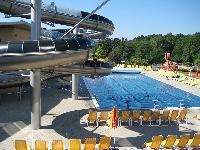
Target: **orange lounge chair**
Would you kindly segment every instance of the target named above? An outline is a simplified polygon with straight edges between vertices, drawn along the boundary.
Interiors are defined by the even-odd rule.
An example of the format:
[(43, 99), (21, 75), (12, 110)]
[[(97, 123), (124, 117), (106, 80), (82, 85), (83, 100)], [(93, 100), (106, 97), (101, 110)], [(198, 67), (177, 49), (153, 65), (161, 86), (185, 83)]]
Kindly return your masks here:
[(131, 123), (131, 127), (133, 123), (134, 122), (138, 122), (136, 123), (140, 122), (140, 115), (141, 111), (139, 110), (134, 110), (132, 114)]
[(170, 117), (170, 123), (173, 122), (177, 121), (178, 113), (179, 115), (179, 110), (173, 110)]
[(36, 140), (35, 143), (35, 150), (48, 150), (48, 145), (46, 141), (42, 140)]
[(157, 135), (159, 136), (153, 136), (152, 138), (152, 142), (145, 142), (142, 147), (144, 148), (148, 147), (152, 149), (158, 149), (156, 150), (160, 149), (163, 137), (162, 135)]
[(177, 135), (168, 135), (166, 139), (167, 140), (162, 141), (161, 145), (162, 147), (163, 148), (168, 149), (172, 149), (177, 138)]
[(109, 119), (108, 115), (108, 111), (102, 111), (100, 114), (100, 115), (98, 119), (98, 125), (102, 122), (107, 122), (108, 118)]
[(186, 116), (188, 111), (186, 110), (188, 109), (182, 109), (180, 112), (179, 116), (177, 118), (178, 121), (181, 122), (185, 122), (187, 125), (187, 120)]
[(30, 146), (27, 144), (25, 140), (15, 140), (15, 149), (18, 150), (30, 150)]
[(52, 150), (64, 150), (64, 145), (62, 140), (53, 140), (52, 143)]
[(153, 112), (150, 118), (150, 124), (151, 126), (153, 121), (154, 122), (156, 123), (157, 121), (159, 126), (160, 124), (160, 111), (153, 111)]
[(190, 149), (195, 148), (193, 149), (197, 148), (197, 150), (200, 146), (200, 133), (195, 133), (193, 139), (191, 139), (189, 140), (188, 145), (190, 148)]
[(81, 150), (81, 140), (79, 139), (70, 139), (69, 142), (69, 150)]
[(174, 145), (175, 145), (176, 149), (178, 146), (178, 148), (182, 148), (181, 149), (186, 147), (188, 142), (190, 138), (190, 134), (183, 134), (185, 135), (181, 135), (180, 138), (181, 139), (177, 139)]
[(85, 138), (84, 149), (85, 150), (95, 150), (96, 140), (96, 138)]
[(170, 120), (169, 113), (170, 115), (170, 110), (164, 110), (162, 115), (161, 116), (161, 124), (163, 122), (167, 122), (167, 120), (170, 124)]
[(100, 137), (99, 145), (98, 146), (99, 150), (109, 150), (111, 145), (111, 137)]
[(119, 122), (120, 124), (119, 125), (121, 126), (121, 122), (128, 122), (130, 127), (130, 111), (122, 111), (122, 114), (120, 118), (119, 117)]
[(87, 121), (87, 126), (89, 126), (89, 123), (94, 123), (95, 125), (95, 122), (98, 127), (97, 115), (97, 111), (92, 111), (88, 113), (90, 114), (89, 115), (87, 119), (88, 123)]
[(151, 111), (147, 110), (143, 112), (143, 116), (142, 116), (140, 121), (140, 125), (143, 125), (143, 122), (148, 122), (151, 115)]

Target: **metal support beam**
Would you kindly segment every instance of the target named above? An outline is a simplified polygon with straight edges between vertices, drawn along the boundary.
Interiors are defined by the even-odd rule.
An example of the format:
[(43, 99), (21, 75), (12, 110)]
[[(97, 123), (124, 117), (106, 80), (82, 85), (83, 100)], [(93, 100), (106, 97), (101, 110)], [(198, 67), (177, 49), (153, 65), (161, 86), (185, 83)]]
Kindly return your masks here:
[(63, 38), (72, 31), (79, 26), (82, 22), (86, 20), (100, 9), (105, 5), (107, 5), (105, 4), (111, 0), (106, 0), (104, 1), (94, 10), (84, 18), (80, 20), (77, 24), (66, 33), (60, 38)]
[[(34, 70), (33, 69), (30, 73), (30, 84), (32, 88), (32, 101), (31, 122), (32, 129), (36, 130), (40, 128), (41, 124), (41, 85), (40, 74), (40, 70), (38, 69)], [(41, 0), (31, 0), (31, 40), (39, 40), (41, 31)]]
[(40, 70), (38, 69), (34, 70), (32, 70), (31, 73), (31, 78), (30, 83), (32, 87), (32, 106), (31, 119), (31, 123), (32, 129), (36, 130), (40, 128), (41, 122), (41, 85), (40, 74)]
[(72, 99), (74, 100), (78, 100), (78, 94), (79, 80), (79, 74), (72, 74)]

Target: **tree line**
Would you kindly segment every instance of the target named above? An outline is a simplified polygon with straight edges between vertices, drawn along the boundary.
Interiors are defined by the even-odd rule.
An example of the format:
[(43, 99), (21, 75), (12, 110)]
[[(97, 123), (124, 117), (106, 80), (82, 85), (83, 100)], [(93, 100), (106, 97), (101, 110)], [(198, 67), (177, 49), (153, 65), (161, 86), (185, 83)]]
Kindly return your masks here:
[(106, 59), (114, 64), (120, 64), (124, 60), (126, 64), (137, 65), (142, 65), (161, 64), (165, 62), (164, 57), (165, 52), (171, 52), (171, 61), (178, 63), (182, 63), (186, 65), (200, 65), (200, 32), (191, 35), (187, 35), (179, 34), (174, 35), (171, 33), (164, 35), (160, 34), (154, 35), (156, 34), (145, 36), (141, 35), (131, 40), (127, 40), (126, 38), (118, 39), (120, 38), (107, 38), (104, 40), (100, 41), (96, 49), (94, 54), (96, 58)]

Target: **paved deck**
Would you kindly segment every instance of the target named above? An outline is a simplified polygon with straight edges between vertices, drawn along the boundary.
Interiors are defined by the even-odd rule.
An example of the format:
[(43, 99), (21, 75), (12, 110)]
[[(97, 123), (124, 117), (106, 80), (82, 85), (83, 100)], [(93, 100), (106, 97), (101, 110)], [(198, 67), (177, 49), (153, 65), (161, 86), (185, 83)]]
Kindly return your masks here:
[[(113, 137), (116, 136), (116, 146), (122, 149), (139, 149), (144, 142), (150, 140), (153, 135), (157, 135), (161, 134), (165, 137), (169, 134), (175, 134), (180, 135), (185, 133), (189, 133), (193, 134), (198, 131), (200, 131), (200, 120), (194, 119), (191, 117), (196, 114), (200, 114), (200, 110), (191, 110), (188, 115), (189, 119), (189, 124), (185, 125), (161, 126), (139, 126), (127, 127), (129, 126), (120, 127), (115, 130), (105, 126), (95, 127), (87, 127), (86, 122), (87, 114), (90, 109), (94, 109), (93, 102), (86, 96), (89, 94), (83, 95), (85, 97), (80, 97), (80, 100), (71, 100), (69, 91), (63, 90), (58, 90), (56, 87), (46, 88), (42, 90), (42, 126), (40, 130), (35, 131), (30, 129), (30, 113), (31, 108), (30, 104), (31, 98), (30, 92), (24, 93), (22, 97), (22, 101), (18, 101), (15, 94), (7, 95), (3, 95), (1, 98), (0, 113), (1, 111), (0, 120), (0, 150), (14, 150), (14, 143), (15, 139), (25, 139), (31, 146), (35, 139), (43, 139), (47, 141), (51, 141), (54, 139), (60, 139), (64, 141), (66, 149), (68, 146), (68, 139), (75, 138), (81, 138), (83, 143), (85, 137), (96, 137), (98, 142), (100, 136), (104, 135)], [(152, 76), (156, 76), (153, 73)]]

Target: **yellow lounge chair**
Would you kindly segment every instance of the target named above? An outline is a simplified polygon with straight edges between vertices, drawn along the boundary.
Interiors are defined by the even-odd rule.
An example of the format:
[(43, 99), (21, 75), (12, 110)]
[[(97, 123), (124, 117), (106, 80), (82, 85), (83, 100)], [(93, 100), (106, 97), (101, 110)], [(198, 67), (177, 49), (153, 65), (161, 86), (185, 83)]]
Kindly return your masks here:
[(95, 150), (96, 140), (96, 138), (85, 138), (84, 149), (85, 150)]
[(190, 134), (183, 134), (185, 135), (181, 135), (180, 138), (181, 139), (177, 139), (174, 145), (175, 145), (175, 147), (181, 148), (185, 148), (186, 147), (188, 142), (190, 138)]
[(193, 117), (193, 118), (200, 119), (200, 115), (196, 115), (194, 116)]
[(143, 148), (148, 147), (152, 149), (159, 149), (161, 146), (162, 141), (163, 137), (162, 135), (157, 135), (159, 136), (153, 136), (152, 138), (152, 142), (146, 142), (143, 144)]
[(177, 138), (177, 135), (168, 135), (166, 139), (167, 140), (164, 140), (161, 144), (162, 148), (168, 149), (172, 149)]
[(170, 123), (173, 122), (177, 121), (178, 113), (179, 115), (179, 110), (173, 110), (170, 117), (170, 122), (169, 120)]
[(200, 133), (195, 133), (194, 136), (194, 138), (189, 140), (188, 145), (190, 148), (199, 148), (200, 146)]
[(30, 146), (27, 144), (25, 140), (15, 140), (15, 149), (18, 150), (30, 150)]
[(99, 123), (104, 122), (105, 122), (109, 119), (108, 115), (108, 111), (103, 111), (102, 113), (101, 111), (98, 121), (98, 126), (99, 124)]
[(187, 120), (186, 116), (188, 111), (186, 110), (188, 109), (182, 109), (178, 117), (177, 118), (178, 121), (180, 122), (184, 122), (184, 120), (187, 125)]
[(148, 110), (143, 112), (143, 116), (142, 116), (140, 121), (140, 125), (143, 125), (143, 122), (148, 122), (151, 115), (151, 111)]
[(48, 150), (48, 145), (46, 141), (42, 140), (36, 140), (35, 143), (35, 150)]
[(163, 122), (167, 122), (167, 120), (170, 124), (170, 120), (169, 113), (170, 115), (170, 110), (164, 110), (162, 115), (161, 116), (161, 124)]
[(140, 115), (141, 111), (139, 110), (134, 110), (132, 114), (131, 123), (131, 127), (132, 125), (132, 123), (135, 122), (140, 122)]
[(79, 139), (70, 139), (69, 142), (69, 150), (81, 150), (81, 140)]
[(152, 121), (156, 122), (157, 120), (159, 125), (160, 125), (160, 111), (153, 111), (153, 112), (150, 118), (150, 125), (152, 125)]
[(130, 111), (122, 111), (122, 114), (120, 118), (119, 119), (120, 125), (121, 127), (121, 122), (128, 122), (130, 127)]
[(64, 150), (64, 145), (62, 140), (53, 140), (52, 143), (52, 150)]
[(99, 150), (109, 150), (111, 145), (111, 137), (100, 137), (100, 139), (98, 147)]
[(87, 119), (88, 123), (87, 121), (87, 125), (88, 127), (89, 123), (96, 123), (97, 127), (98, 126), (97, 117), (97, 111), (93, 111), (89, 112), (89, 115)]

